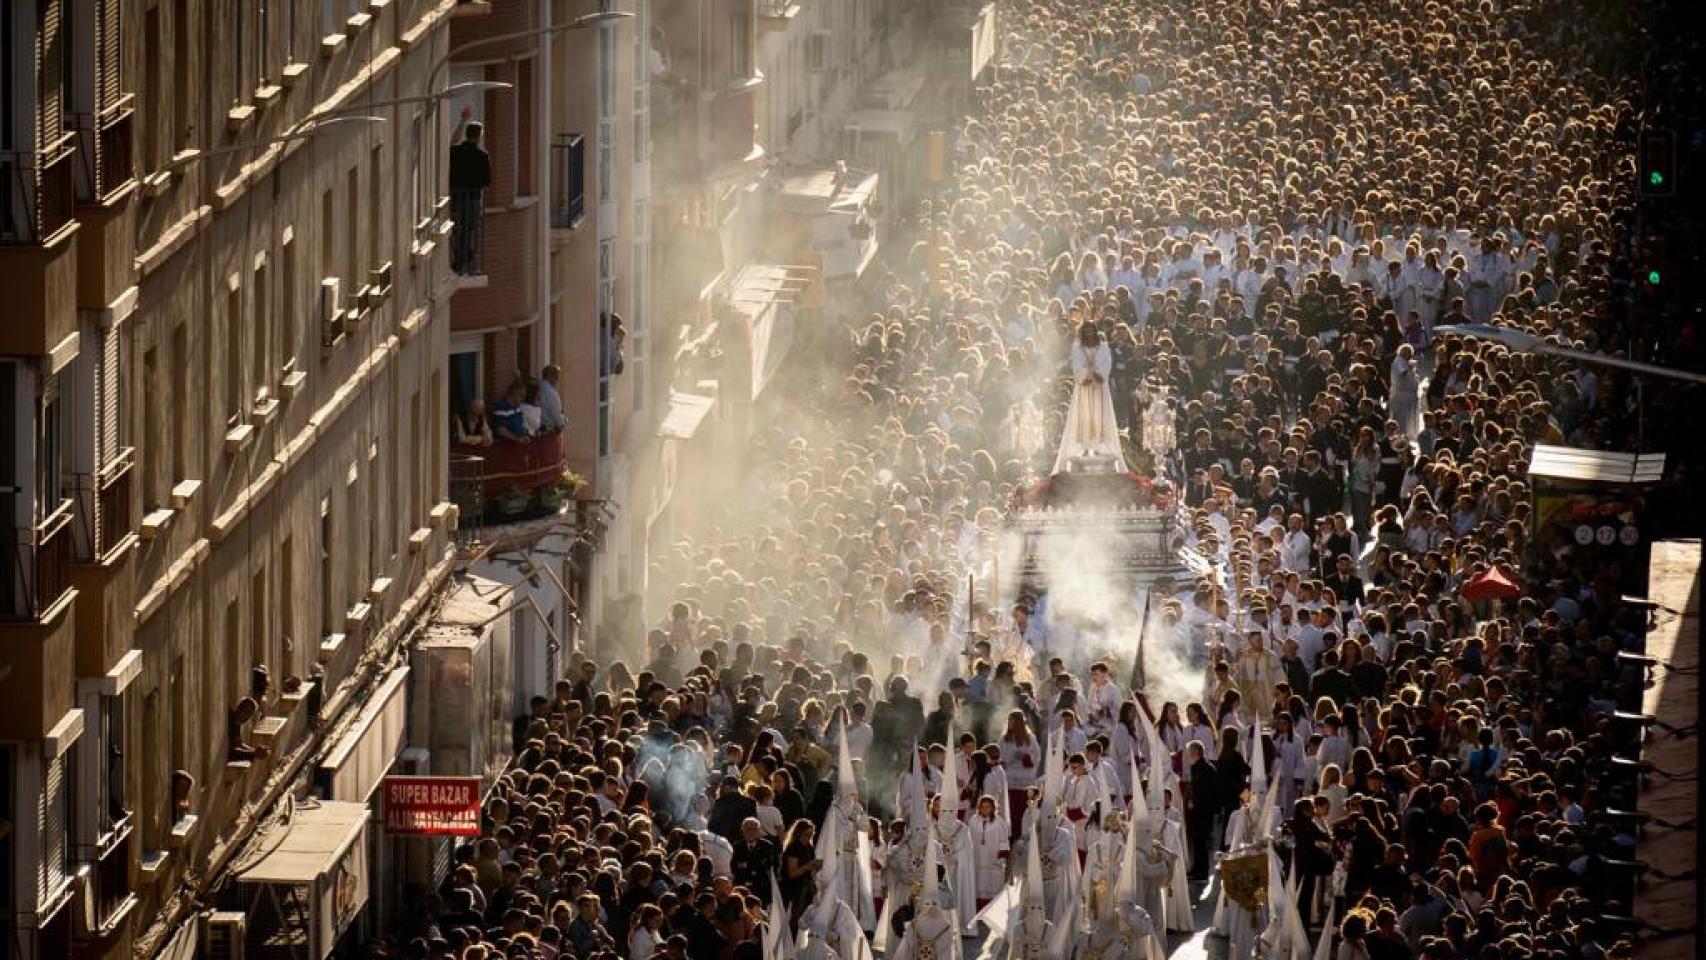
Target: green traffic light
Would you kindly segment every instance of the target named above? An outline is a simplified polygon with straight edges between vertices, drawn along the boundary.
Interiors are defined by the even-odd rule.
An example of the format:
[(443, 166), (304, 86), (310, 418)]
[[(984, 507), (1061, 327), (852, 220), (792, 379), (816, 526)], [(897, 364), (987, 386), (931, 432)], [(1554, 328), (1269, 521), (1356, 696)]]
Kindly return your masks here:
[(1647, 276), (1648, 283), (1652, 285), (1658, 285), (1661, 281), (1661, 275), (1659, 271), (1655, 269), (1656, 270), (1650, 270)]
[(1661, 186), (1665, 179), (1664, 174), (1660, 171), (1655, 170), (1649, 173), (1649, 181), (1652, 186)]

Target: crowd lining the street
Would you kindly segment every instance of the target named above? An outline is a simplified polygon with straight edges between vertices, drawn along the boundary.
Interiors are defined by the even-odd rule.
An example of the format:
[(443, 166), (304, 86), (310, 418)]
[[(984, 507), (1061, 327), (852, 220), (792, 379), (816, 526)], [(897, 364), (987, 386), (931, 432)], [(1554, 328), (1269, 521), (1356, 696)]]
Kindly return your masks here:
[[(1627, 851), (1602, 809), (1613, 706), (1633, 675), (1615, 657), (1639, 641), (1639, 618), (1617, 604), (1617, 569), (1581, 560), (1570, 542), (1534, 544), (1532, 489), (1522, 471), (1535, 442), (1603, 446), (1633, 429), (1626, 382), (1434, 329), (1490, 319), (1589, 349), (1617, 350), (1627, 339), (1631, 103), (1594, 65), (1619, 41), (1555, 0), (1385, 5), (1322, 0), (1200, 5), (1164, 0), (1016, 0), (1001, 60), (957, 136), (961, 173), (952, 192), (924, 201), (865, 318), (846, 327), (797, 411), (765, 427), (749, 455), (750, 517), (733, 507), (658, 559), (652, 582), (680, 583), (670, 614), (605, 662), (573, 654), (570, 676), (517, 723), (515, 762), (487, 798), (481, 839), (461, 846), (438, 889), (418, 891), (420, 926), (393, 946), (403, 956), (461, 960), (771, 960), (790, 949), (813, 960), (958, 959), (969, 944), (1017, 960), (1157, 958), (1167, 935), (1193, 932), (1191, 905), (1223, 855), (1272, 850), (1290, 909), (1251, 910), (1223, 893), (1213, 926), (1237, 957), (1284, 948), (1358, 958), (1625, 958), (1632, 946), (1601, 914), (1629, 912), (1600, 864)], [(1069, 385), (1064, 358), (1085, 324), (1109, 342), (1118, 419), (1134, 432), (1150, 403), (1176, 403), (1181, 447), (1173, 464), (1188, 544), (1217, 570), (1158, 599), (1145, 642), (1184, 651), (1195, 700), (1131, 689), (1130, 651), (1091, 649), (1029, 594), (966, 608), (965, 578), (985, 582), (1014, 492), (1048, 471)], [(1524, 589), (1499, 604), (1461, 597), (1464, 582), (1493, 568)], [(992, 902), (988, 937), (961, 940)], [(1127, 460), (1161, 472), (1132, 437)]]

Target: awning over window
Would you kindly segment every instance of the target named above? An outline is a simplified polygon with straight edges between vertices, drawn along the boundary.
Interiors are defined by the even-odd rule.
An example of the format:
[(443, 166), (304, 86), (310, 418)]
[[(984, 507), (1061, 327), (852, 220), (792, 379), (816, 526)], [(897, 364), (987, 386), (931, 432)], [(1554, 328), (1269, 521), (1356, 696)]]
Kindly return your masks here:
[(690, 441), (715, 405), (716, 397), (680, 392), (671, 392), (668, 409), (658, 428), (658, 436), (666, 438)]
[(272, 835), (260, 837), (256, 842), (269, 851), (257, 861), (237, 874), (239, 882), (255, 884), (313, 884), (336, 869), (345, 853), (356, 841), (369, 820), (370, 810), (366, 803), (323, 801), (314, 806), (298, 807), (290, 823), (282, 828), (283, 836)]

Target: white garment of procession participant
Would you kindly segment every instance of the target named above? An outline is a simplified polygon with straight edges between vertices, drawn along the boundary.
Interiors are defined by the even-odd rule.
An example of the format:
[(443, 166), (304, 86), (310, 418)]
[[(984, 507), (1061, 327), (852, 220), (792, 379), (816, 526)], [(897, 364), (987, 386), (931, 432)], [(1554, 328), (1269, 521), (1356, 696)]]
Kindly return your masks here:
[(1420, 376), (1413, 350), (1408, 343), (1400, 347), (1391, 365), (1390, 372), (1391, 395), (1388, 406), (1388, 417), (1397, 423), (1400, 430), (1408, 440), (1414, 441), (1422, 430), (1422, 404)]
[(862, 922), (848, 901), (842, 882), (847, 873), (843, 868), (847, 858), (846, 849), (837, 818), (826, 818), (823, 832), (819, 837), (817, 857), (824, 861), (816, 880), (816, 898), (801, 920), (801, 960), (807, 960), (805, 949), (808, 935), (825, 945), (837, 960), (873, 960), (873, 954)]
[(1075, 960), (1164, 960), (1165, 952), (1152, 918), (1142, 907), (1135, 903), (1128, 902), (1120, 904), (1113, 914), (1097, 925), (1081, 941)]
[(1169, 774), (1166, 788), (1165, 801), (1159, 834), (1160, 842), (1169, 859), (1168, 892), (1163, 924), (1168, 931), (1191, 933), (1195, 928), (1190, 899), (1188, 872), (1188, 846), (1177, 778)]
[(988, 817), (980, 810), (965, 822), (965, 827), (970, 838), (974, 871), (974, 885), (975, 903), (980, 909), (999, 895), (1005, 884), (1011, 855), (1010, 834), (1011, 822), (1003, 813), (994, 810)]
[(885, 960), (962, 960), (962, 939), (956, 912), (944, 902), (937, 875), (938, 862), (933, 844), (924, 862), (919, 893), (913, 900), (914, 914), (894, 952), (886, 955)]
[[(954, 899), (951, 905), (957, 919), (966, 928), (961, 931), (970, 935), (977, 911), (976, 902), (976, 865), (971, 833), (958, 818), (954, 795), (938, 793), (936, 800), (938, 805), (935, 827), (946, 861)], [(958, 783), (955, 762), (957, 750), (947, 750), (944, 757), (943, 784)]]
[(1034, 829), (1027, 835), (1025, 870), (1020, 882), (1018, 908), (1009, 912), (1007, 925), (1004, 930), (1005, 953), (1007, 960), (1065, 960), (1051, 952), (1054, 919), (1048, 909), (1047, 882), (1043, 872), (1039, 850), (1042, 842)]
[[(835, 798), (818, 843), (818, 857), (837, 871), (839, 895), (848, 903), (864, 931), (873, 931), (877, 922), (874, 897), (871, 844), (867, 828), (868, 817), (858, 797), (847, 729), (843, 724), (837, 747), (837, 766)], [(827, 849), (823, 837), (829, 833), (828, 825), (833, 820), (837, 825), (835, 847)], [(833, 860), (824, 853), (831, 849), (837, 854)], [(843, 960), (857, 960), (844, 955)]]
[(1122, 818), (1118, 811), (1107, 810), (1090, 831), (1091, 837), (1085, 854), (1077, 917), (1081, 930), (1089, 931), (1113, 915), (1117, 902), (1116, 893), (1126, 840)]
[(1099, 342), (1089, 347), (1075, 341), (1071, 348), (1071, 364), (1074, 388), (1065, 419), (1059, 450), (1052, 474), (1067, 472), (1073, 459), (1081, 457), (1107, 457), (1113, 460), (1112, 470), (1122, 473), (1127, 472), (1109, 378), (1112, 370), (1112, 354), (1106, 343)]

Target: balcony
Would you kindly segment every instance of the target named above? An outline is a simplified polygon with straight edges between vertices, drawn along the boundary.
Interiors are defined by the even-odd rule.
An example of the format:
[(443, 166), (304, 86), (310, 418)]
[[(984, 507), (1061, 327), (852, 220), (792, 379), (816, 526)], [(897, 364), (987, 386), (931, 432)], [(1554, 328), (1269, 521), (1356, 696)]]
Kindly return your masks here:
[(66, 133), (45, 149), (33, 152), (21, 151), (0, 151), (0, 246), (38, 246), (51, 244), (72, 221), (75, 202), (75, 175), (76, 131)]
[(527, 443), (498, 442), (490, 446), (451, 445), (449, 471), (453, 499), (464, 521), (470, 526), (513, 523), (555, 513), (571, 493), (565, 482), (565, 438), (562, 432), (537, 436)]
[(124, 97), (96, 114), (75, 114), (73, 118), (80, 159), (75, 186), (77, 202), (84, 204), (106, 204), (133, 182), (132, 152), (134, 107), (135, 99), (133, 94)]
[(8, 528), (11, 548), (7, 565), (11, 567), (0, 595), (0, 620), (25, 621), (39, 620), (64, 599), (71, 589), (71, 566), (75, 550), (73, 522), (74, 500), (67, 499), (35, 528)]
[(120, 451), (113, 461), (97, 475), (79, 474), (74, 477), (77, 509), (77, 562), (102, 563), (132, 533), (131, 488), (130, 476), (134, 462), (134, 449), (127, 447)]
[(551, 148), (552, 191), (551, 198), (551, 225), (553, 229), (574, 229), (583, 222), (585, 209), (585, 138), (578, 134), (564, 134), (557, 137)]
[(127, 812), (95, 846), (81, 850), (83, 855), (90, 858), (89, 886), (86, 894), (92, 900), (91, 927), (79, 931), (83, 939), (94, 939), (110, 935), (122, 923), (137, 901), (130, 879), (131, 850), (134, 844), (134, 815)]

